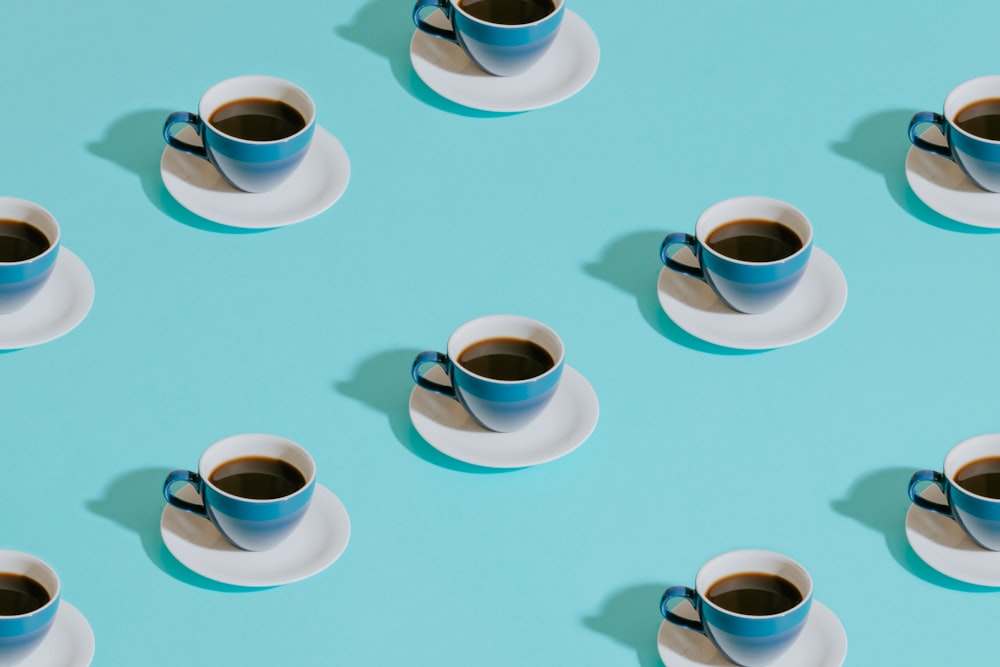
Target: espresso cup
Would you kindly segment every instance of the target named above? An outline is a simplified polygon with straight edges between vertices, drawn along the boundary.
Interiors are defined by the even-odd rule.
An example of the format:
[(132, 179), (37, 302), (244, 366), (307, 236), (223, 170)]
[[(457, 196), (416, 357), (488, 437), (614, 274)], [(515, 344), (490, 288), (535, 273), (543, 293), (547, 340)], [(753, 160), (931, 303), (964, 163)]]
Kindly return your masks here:
[[(787, 203), (767, 197), (747, 196), (724, 200), (711, 206), (702, 213), (696, 222), (695, 235), (679, 232), (667, 233), (660, 248), (661, 259), (667, 268), (706, 282), (724, 303), (734, 310), (749, 314), (764, 313), (776, 307), (792, 293), (806, 271), (812, 247), (813, 231), (809, 219), (799, 210)], [(674, 259), (674, 253), (683, 246), (691, 249), (698, 266), (690, 266)]]
[[(990, 75), (969, 80), (955, 87), (945, 98), (942, 114), (925, 110), (915, 114), (910, 121), (908, 133), (910, 141), (918, 148), (954, 161), (978, 188), (992, 192), (1000, 192), (1000, 75)], [(935, 125), (945, 137), (946, 145), (942, 146), (929, 142), (917, 134), (918, 127), (927, 124)], [(987, 118), (992, 116), (994, 123), (991, 128), (987, 126)]]
[(54, 570), (42, 560), (32, 555), (18, 551), (0, 550), (0, 591), (5, 592), (0, 598), (0, 667), (8, 667), (20, 664), (40, 645), (52, 626), (59, 606), (61, 591), (60, 581)]
[[(551, 46), (557, 35), (562, 21), (565, 5), (564, 0), (417, 0), (413, 12), (413, 19), (418, 29), (428, 34), (460, 45), (475, 64), (485, 72), (498, 76), (515, 76), (528, 70), (540, 60)], [(452, 28), (438, 27), (423, 20), (424, 9), (441, 9)]]
[[(209, 519), (224, 537), (236, 547), (250, 551), (262, 551), (273, 548), (291, 534), (306, 513), (314, 492), (316, 468), (313, 459), (303, 447), (285, 438), (264, 434), (244, 434), (228, 437), (209, 446), (201, 456), (197, 471), (175, 470), (168, 474), (163, 485), (164, 497), (171, 506)], [(190, 483), (201, 497), (201, 503), (190, 502), (178, 497), (173, 490), (176, 483)]]
[[(926, 469), (915, 472), (910, 481), (908, 491), (911, 501), (919, 508), (938, 513), (953, 519), (959, 524), (972, 541), (988, 550), (1000, 551), (1000, 433), (975, 436), (956, 445), (945, 456), (943, 472)], [(943, 504), (920, 496), (920, 489), (928, 482), (939, 487), (946, 499)]]
[[(682, 586), (671, 586), (665, 591), (660, 602), (661, 613), (666, 620), (681, 627), (706, 635), (728, 660), (745, 667), (763, 667), (774, 662), (792, 646), (806, 624), (811, 606), (813, 590), (812, 580), (805, 568), (791, 558), (775, 552), (758, 550), (742, 550), (725, 553), (705, 563), (696, 575), (695, 589)], [(697, 620), (678, 615), (673, 609), (685, 599), (691, 604), (698, 616)]]
[[(184, 111), (173, 112), (166, 119), (163, 130), (164, 139), (173, 148), (209, 161), (232, 186), (245, 192), (264, 192), (274, 189), (294, 173), (306, 155), (314, 133), (316, 114), (314, 102), (306, 92), (292, 83), (275, 77), (252, 75), (227, 79), (212, 86), (200, 98), (197, 114)], [(178, 124), (191, 126), (202, 139), (202, 145), (189, 143), (174, 135), (173, 128)]]
[(57, 258), (60, 246), (60, 228), (54, 216), (39, 205), (26, 200), (10, 197), (0, 197), (0, 314), (16, 312), (36, 296), (50, 277)]
[[(412, 365), (411, 376), (419, 387), (459, 401), (473, 418), (486, 429), (498, 432), (512, 432), (525, 428), (542, 413), (556, 392), (563, 371), (565, 353), (562, 341), (552, 329), (534, 319), (513, 315), (492, 315), (472, 320), (458, 327), (449, 337), (446, 353), (426, 351), (417, 355)], [(426, 364), (436, 364), (444, 370), (451, 384), (443, 384), (427, 378), (422, 372)]]

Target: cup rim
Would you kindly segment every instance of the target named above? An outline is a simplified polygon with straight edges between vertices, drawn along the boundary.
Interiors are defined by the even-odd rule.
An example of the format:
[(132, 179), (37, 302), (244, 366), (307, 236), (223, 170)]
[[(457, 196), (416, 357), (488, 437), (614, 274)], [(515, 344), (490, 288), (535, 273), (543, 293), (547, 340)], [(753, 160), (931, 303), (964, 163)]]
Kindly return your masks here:
[[(969, 139), (991, 145), (1000, 145), (1000, 140), (990, 139), (973, 134), (961, 128), (956, 122), (958, 114), (964, 109), (973, 104), (989, 99), (1000, 99), (1000, 75), (986, 75), (967, 80), (957, 85), (949, 92), (944, 101), (943, 108), (945, 119), (949, 127)], [(958, 98), (967, 92), (969, 88), (988, 84), (994, 84), (996, 88), (996, 93), (991, 95), (977, 95), (974, 99), (963, 102), (957, 102)]]
[[(32, 201), (16, 197), (0, 196), (0, 218), (26, 222), (40, 229), (49, 241), (49, 247), (41, 253), (27, 259), (14, 262), (0, 261), (0, 267), (12, 267), (25, 266), (39, 262), (54, 252), (58, 251), (61, 241), (61, 227), (53, 214), (40, 205)], [(44, 220), (54, 233), (50, 235), (48, 229), (42, 229), (34, 221), (24, 219), (33, 213)], [(8, 208), (20, 208), (22, 212), (14, 213), (6, 213), (2, 210)]]
[[(198, 115), (202, 122), (216, 133), (231, 141), (250, 146), (258, 146), (277, 145), (289, 142), (310, 131), (316, 122), (316, 106), (311, 96), (301, 87), (285, 79), (268, 75), (242, 75), (222, 80), (209, 87), (201, 96), (198, 106)], [(259, 83), (267, 83), (284, 86), (301, 96), (308, 103), (309, 111), (306, 123), (300, 130), (284, 138), (263, 141), (246, 139), (234, 136), (221, 130), (210, 121), (211, 116), (223, 105), (248, 96), (226, 96), (226, 101), (212, 106), (206, 114), (207, 100), (223, 86), (230, 86), (252, 81)], [(297, 105), (290, 105), (301, 113), (302, 109)]]
[[(734, 197), (718, 201), (707, 208), (700, 214), (696, 222), (695, 235), (701, 250), (715, 257), (736, 265), (751, 267), (762, 267), (775, 266), (790, 262), (810, 251), (813, 243), (814, 230), (810, 220), (801, 210), (785, 201), (770, 197), (749, 195)], [(781, 220), (776, 220), (763, 214), (757, 215), (752, 213), (736, 216), (725, 216), (725, 220), (709, 223), (710, 216), (723, 208), (737, 205), (752, 206), (770, 206), (782, 209), (790, 215), (798, 219), (808, 232), (807, 238), (803, 238), (799, 230), (794, 228), (791, 230), (802, 240), (802, 246), (795, 252), (780, 259), (763, 262), (759, 262), (737, 259), (716, 251), (707, 244), (707, 237), (721, 225), (738, 220), (757, 217), (783, 223)], [(711, 223), (711, 229), (705, 232), (703, 228)]]
[[(552, 328), (538, 320), (525, 316), (509, 314), (497, 314), (478, 317), (467, 321), (457, 327), (450, 336), (447, 345), (447, 354), (452, 363), (462, 369), (464, 373), (481, 381), (499, 385), (515, 385), (533, 383), (545, 378), (559, 371), (564, 364), (565, 354), (565, 346), (561, 338)], [(559, 346), (558, 354), (554, 359), (553, 366), (543, 373), (520, 380), (503, 380), (480, 375), (470, 370), (458, 360), (462, 352), (478, 342), (504, 336), (504, 334), (487, 336), (477, 336), (473, 341), (462, 345), (460, 349), (453, 350), (453, 346), (457, 345), (455, 340), (462, 330), (475, 324), (491, 320), (515, 320), (525, 325), (536, 327), (553, 338)], [(547, 352), (552, 353), (548, 346), (543, 346)]]
[[(275, 435), (260, 433), (247, 433), (229, 436), (213, 443), (206, 448), (199, 459), (198, 474), (204, 484), (212, 489), (215, 493), (232, 500), (253, 504), (264, 504), (287, 501), (307, 492), (314, 486), (316, 475), (316, 466), (315, 461), (309, 452), (303, 447), (290, 439)], [(223, 464), (235, 459), (247, 456), (254, 456), (254, 454), (233, 455), (224, 457), (209, 469), (207, 469), (206, 461), (213, 449), (234, 445), (238, 440), (259, 439), (271, 439), (302, 453), (310, 465), (309, 475), (305, 475), (299, 466), (285, 459), (280, 459), (291, 464), (306, 477), (305, 483), (293, 493), (275, 498), (262, 499), (250, 498), (230, 493), (216, 486), (211, 480), (211, 474)]]
[(35, 577), (30, 577), (44, 587), (49, 596), (49, 600), (42, 606), (32, 611), (16, 615), (0, 615), (0, 621), (5, 622), (27, 619), (45, 613), (53, 604), (58, 604), (61, 596), (61, 581), (53, 567), (40, 558), (29, 553), (15, 550), (0, 550), (0, 571), (31, 576), (28, 572), (23, 572), (27, 567), (17, 568), (17, 571), (12, 570), (1, 561), (10, 557), (29, 563), (45, 572), (53, 581), (55, 590), (51, 590), (46, 582), (40, 581)]
[[(965, 495), (989, 503), (1000, 504), (1000, 498), (980, 495), (970, 490), (954, 479), (957, 472), (968, 464), (983, 458), (1000, 458), (1000, 433), (976, 435), (960, 442), (952, 447), (945, 456), (943, 468), (944, 474), (950, 485)], [(993, 448), (994, 454), (981, 453), (977, 455), (966, 450), (981, 451), (986, 448)]]
[(554, 0), (554, 10), (538, 20), (529, 23), (507, 24), (498, 23), (482, 20), (470, 14), (460, 6), (460, 0), (448, 0), (453, 9), (457, 11), (469, 20), (482, 25), (489, 26), (501, 29), (520, 29), (528, 27), (536, 26), (550, 19), (562, 9), (566, 0)]
[[(709, 560), (700, 568), (696, 578), (696, 592), (702, 603), (721, 613), (734, 618), (766, 620), (779, 619), (796, 613), (804, 606), (810, 603), (813, 596), (813, 583), (812, 578), (807, 569), (794, 559), (781, 553), (773, 551), (752, 549), (725, 552)], [(725, 559), (752, 557), (754, 556), (770, 558), (798, 570), (808, 585), (808, 591), (802, 591), (796, 582), (791, 582), (799, 591), (802, 595), (802, 600), (794, 606), (782, 612), (775, 614), (762, 615), (744, 614), (727, 609), (712, 602), (707, 595), (708, 590), (722, 578), (742, 573), (758, 571), (749, 566), (731, 569), (727, 574), (715, 577), (703, 587), (701, 580), (707, 569)], [(774, 572), (764, 572), (768, 574), (781, 575)]]

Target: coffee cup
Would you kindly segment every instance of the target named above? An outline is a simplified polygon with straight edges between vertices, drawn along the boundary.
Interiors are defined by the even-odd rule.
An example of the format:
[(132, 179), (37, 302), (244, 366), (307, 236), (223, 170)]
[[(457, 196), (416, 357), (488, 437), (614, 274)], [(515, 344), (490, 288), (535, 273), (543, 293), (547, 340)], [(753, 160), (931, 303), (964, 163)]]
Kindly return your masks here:
[[(977, 187), (990, 192), (1000, 192), (1000, 75), (991, 75), (972, 79), (958, 85), (945, 98), (942, 114), (929, 111), (918, 112), (911, 119), (908, 132), (910, 141), (918, 148), (954, 161)], [(946, 145), (939, 145), (928, 141), (916, 133), (920, 127), (927, 124), (936, 126), (945, 138)]]
[(39, 205), (29, 201), (12, 197), (0, 197), (0, 314), (16, 312), (37, 295), (51, 275), (60, 249), (60, 228), (54, 216)]
[[(446, 353), (426, 351), (417, 355), (411, 367), (412, 378), (419, 387), (459, 401), (473, 418), (484, 428), (498, 432), (512, 432), (525, 428), (542, 413), (556, 392), (564, 366), (565, 349), (561, 339), (551, 328), (533, 319), (514, 315), (492, 315), (474, 319), (459, 326), (448, 339)], [(435, 364), (444, 370), (451, 384), (444, 384), (428, 378), (423, 372), (426, 364)]]
[[(208, 447), (201, 456), (197, 471), (175, 470), (168, 474), (162, 487), (166, 501), (175, 508), (196, 514), (212, 522), (222, 535), (236, 547), (250, 551), (262, 551), (273, 548), (291, 534), (306, 513), (315, 489), (316, 468), (313, 459), (304, 448), (288, 439), (269, 434), (240, 434), (223, 439)], [(175, 484), (191, 484), (201, 498), (201, 504), (180, 498), (174, 491)]]
[[(810, 611), (813, 593), (812, 580), (805, 568), (789, 557), (772, 551), (754, 550), (740, 550), (722, 554), (705, 563), (696, 575), (695, 589), (683, 586), (672, 586), (665, 591), (660, 602), (661, 613), (666, 620), (683, 628), (706, 635), (727, 659), (744, 667), (764, 667), (773, 663), (794, 644), (805, 625)], [(697, 620), (676, 613), (675, 607), (685, 600), (691, 604), (697, 615)]]
[[(957, 522), (973, 542), (991, 551), (1000, 551), (1000, 434), (987, 434), (970, 438), (953, 447), (944, 458), (943, 472), (927, 469), (915, 471), (910, 481), (908, 491), (911, 501), (919, 508), (938, 513), (951, 518)], [(946, 497), (943, 503), (925, 498), (919, 493), (928, 483), (936, 485)]]
[(61, 591), (60, 581), (53, 568), (37, 557), (23, 552), (8, 550), (0, 550), (0, 667), (7, 667), (20, 664), (40, 645), (52, 626), (59, 606)]
[[(701, 214), (696, 223), (694, 236), (679, 231), (666, 234), (660, 249), (661, 260), (667, 268), (706, 282), (724, 303), (734, 310), (750, 314), (764, 313), (776, 307), (792, 293), (806, 271), (812, 247), (813, 231), (809, 219), (799, 210), (787, 203), (767, 197), (748, 196), (728, 199), (712, 205)], [(687, 247), (694, 255), (697, 265), (693, 266), (677, 261), (673, 255), (683, 247)]]
[[(163, 129), (164, 140), (173, 148), (209, 161), (232, 186), (245, 192), (265, 192), (274, 189), (294, 173), (306, 155), (312, 139), (316, 123), (315, 105), (309, 95), (301, 88), (287, 81), (269, 76), (252, 75), (232, 78), (219, 82), (207, 90), (200, 99), (197, 114), (184, 111), (173, 112), (167, 117)], [(202, 139), (201, 145), (190, 143), (174, 135), (174, 125), (189, 125)]]
[[(475, 64), (485, 72), (498, 76), (515, 76), (528, 70), (542, 58), (554, 42), (562, 21), (565, 5), (564, 0), (417, 0), (413, 10), (413, 19), (418, 29), (428, 34), (460, 45)], [(423, 17), (425, 9), (441, 9), (451, 28), (442, 28), (427, 22)]]

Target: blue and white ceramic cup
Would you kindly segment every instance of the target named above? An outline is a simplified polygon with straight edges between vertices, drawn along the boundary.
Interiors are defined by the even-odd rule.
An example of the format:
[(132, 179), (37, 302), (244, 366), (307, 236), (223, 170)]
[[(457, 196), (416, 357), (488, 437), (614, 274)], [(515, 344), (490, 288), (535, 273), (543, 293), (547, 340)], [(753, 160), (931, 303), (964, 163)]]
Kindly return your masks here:
[[(270, 76), (251, 75), (227, 79), (212, 86), (201, 96), (197, 114), (181, 111), (171, 113), (165, 121), (163, 132), (164, 139), (173, 148), (209, 161), (232, 186), (246, 192), (265, 192), (274, 189), (295, 172), (307, 153), (315, 130), (316, 112), (314, 102), (305, 91), (290, 82)], [(212, 115), (225, 104), (246, 99), (262, 99), (282, 102), (294, 108), (306, 122), (304, 127), (288, 137), (269, 141), (254, 141), (227, 135), (211, 124)], [(180, 124), (190, 125), (202, 139), (202, 145), (189, 143), (175, 136), (173, 127)]]
[[(789, 204), (776, 199), (757, 196), (747, 196), (723, 200), (706, 209), (697, 220), (694, 236), (679, 232), (668, 233), (661, 244), (660, 257), (666, 267), (706, 282), (726, 305), (737, 311), (750, 314), (764, 313), (776, 307), (790, 295), (805, 273), (812, 250), (813, 232), (809, 219), (800, 211)], [(777, 222), (794, 232), (799, 238), (801, 246), (797, 251), (781, 259), (766, 262), (746, 261), (726, 256), (710, 247), (707, 242), (712, 233), (723, 225), (740, 220), (763, 220)], [(689, 248), (697, 260), (698, 266), (690, 266), (674, 259), (674, 253), (683, 246)]]
[(60, 249), (60, 228), (54, 216), (39, 205), (26, 200), (10, 197), (0, 197), (0, 219), (12, 220), (27, 223), (39, 230), (48, 239), (48, 248), (36, 256), (19, 261), (8, 262), (0, 261), (0, 314), (16, 312), (36, 296), (50, 277)]
[[(947, 453), (944, 462), (943, 472), (925, 469), (914, 473), (909, 484), (908, 492), (911, 500), (917, 507), (944, 515), (955, 520), (973, 541), (988, 550), (1000, 551), (1000, 499), (977, 494), (963, 487), (956, 479), (962, 469), (973, 462), (985, 459), (1000, 459), (1000, 434), (987, 434), (974, 437), (958, 444)], [(946, 498), (944, 503), (928, 500), (919, 494), (928, 482), (938, 486)]]
[[(513, 315), (491, 315), (472, 320), (458, 327), (449, 337), (446, 354), (427, 350), (416, 356), (411, 369), (412, 378), (419, 387), (459, 401), (473, 418), (484, 428), (498, 432), (511, 432), (521, 430), (542, 414), (556, 392), (564, 367), (565, 350), (562, 341), (552, 329), (538, 321), (525, 317)], [(548, 370), (536, 376), (522, 380), (502, 380), (478, 375), (462, 365), (459, 361), (463, 352), (476, 343), (501, 338), (508, 338), (527, 341), (538, 345), (546, 351), (554, 363)], [(450, 380), (450, 384), (443, 384), (427, 378), (422, 371), (427, 364), (436, 364), (444, 370)]]
[(2, 550), (0, 554), (0, 572), (26, 576), (41, 585), (48, 597), (48, 602), (31, 612), (14, 615), (0, 615), (0, 667), (7, 667), (20, 664), (40, 645), (52, 626), (60, 603), (61, 589), (60, 581), (54, 570), (47, 563), (32, 555), (18, 551)]
[[(944, 100), (943, 114), (929, 111), (918, 112), (911, 119), (908, 132), (910, 140), (916, 147), (954, 161), (979, 188), (992, 192), (1000, 192), (1000, 141), (992, 140), (975, 135), (959, 127), (957, 121), (963, 120), (961, 112), (977, 102), (1000, 99), (1000, 75), (990, 75), (969, 80), (955, 87)], [(932, 143), (922, 138), (917, 132), (920, 127), (928, 124), (936, 125), (948, 143), (943, 146)]]
[[(250, 551), (264, 551), (276, 546), (292, 533), (307, 511), (315, 488), (316, 467), (312, 457), (304, 448), (288, 439), (269, 434), (242, 434), (229, 437), (210, 445), (201, 456), (197, 473), (189, 470), (175, 470), (168, 474), (163, 485), (164, 497), (169, 504), (181, 510), (191, 512), (210, 520), (224, 537), (236, 547)], [(296, 491), (284, 497), (263, 500), (243, 497), (226, 492), (212, 482), (211, 476), (220, 466), (228, 462), (249, 457), (271, 458), (286, 462), (299, 471), (305, 479), (305, 484)], [(172, 488), (179, 483), (190, 483), (201, 497), (202, 504), (187, 501), (177, 496)]]
[[(544, 17), (533, 22), (514, 25), (488, 22), (475, 17), (463, 8), (461, 0), (417, 0), (413, 12), (413, 19), (418, 29), (428, 34), (460, 45), (475, 64), (484, 71), (495, 76), (516, 76), (530, 69), (544, 56), (556, 38), (563, 18), (565, 7), (565, 0), (553, 0), (554, 10)], [(441, 28), (424, 20), (424, 9), (440, 9), (451, 24), (451, 28)]]
[[(725, 553), (705, 563), (696, 575), (696, 587), (674, 586), (665, 590), (660, 603), (661, 612), (666, 620), (681, 627), (706, 635), (728, 660), (745, 667), (764, 667), (773, 663), (792, 646), (806, 624), (811, 607), (813, 592), (812, 580), (805, 568), (791, 558), (775, 552), (759, 550), (743, 550)], [(730, 577), (745, 573), (760, 573), (781, 577), (798, 589), (802, 599), (798, 604), (782, 613), (767, 615), (740, 614), (721, 607), (709, 600), (707, 594), (714, 584)], [(690, 603), (698, 616), (697, 620), (676, 614), (675, 607), (685, 599)]]

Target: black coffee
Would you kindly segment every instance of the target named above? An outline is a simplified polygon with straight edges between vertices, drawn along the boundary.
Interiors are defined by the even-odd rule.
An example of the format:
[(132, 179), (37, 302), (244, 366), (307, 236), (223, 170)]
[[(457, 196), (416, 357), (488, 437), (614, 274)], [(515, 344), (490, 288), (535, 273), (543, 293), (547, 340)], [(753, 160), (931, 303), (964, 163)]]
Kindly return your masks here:
[(31, 577), (25, 575), (6, 572), (0, 572), (0, 616), (14, 616), (29, 613), (37, 610), (49, 602), (51, 596), (42, 585)]
[(531, 23), (546, 17), (555, 10), (555, 0), (459, 0), (459, 6), (470, 15), (482, 21), (496, 24), (517, 25)]
[(960, 468), (955, 476), (955, 482), (960, 486), (970, 492), (977, 495), (1000, 500), (1000, 457), (986, 457), (969, 462)]
[(958, 112), (955, 117), (955, 124), (964, 131), (981, 138), (993, 141), (1000, 141), (1000, 98), (992, 98), (978, 101), (968, 105)]
[(301, 489), (307, 483), (304, 475), (294, 466), (282, 460), (260, 456), (251, 456), (231, 460), (222, 464), (211, 473), (209, 479), (214, 486), (232, 495), (250, 499), (267, 500), (285, 497)]
[(778, 222), (764, 219), (740, 219), (723, 224), (711, 232), (706, 241), (708, 246), (720, 254), (733, 259), (750, 262), (768, 262), (780, 260), (790, 256), (803, 247), (803, 242), (793, 230)]
[(50, 242), (43, 232), (29, 223), (22, 221), (10, 219), (0, 219), (0, 262), (18, 262), (28, 260), (41, 254), (49, 248)]
[(548, 351), (536, 343), (521, 339), (500, 337), (477, 342), (468, 347), (459, 355), (458, 362), (462, 367), (479, 376), (504, 381), (515, 381), (529, 379), (545, 373), (555, 365), (555, 361)]
[(302, 130), (306, 125), (307, 121), (295, 108), (281, 101), (261, 98), (246, 98), (227, 103), (214, 112), (209, 121), (217, 130), (232, 137), (252, 141), (272, 141), (286, 138)]
[(780, 614), (793, 608), (803, 600), (803, 596), (796, 586), (787, 580), (777, 575), (755, 572), (746, 572), (728, 576), (714, 583), (706, 593), (706, 597), (717, 606), (732, 612), (745, 615), (762, 616)]

